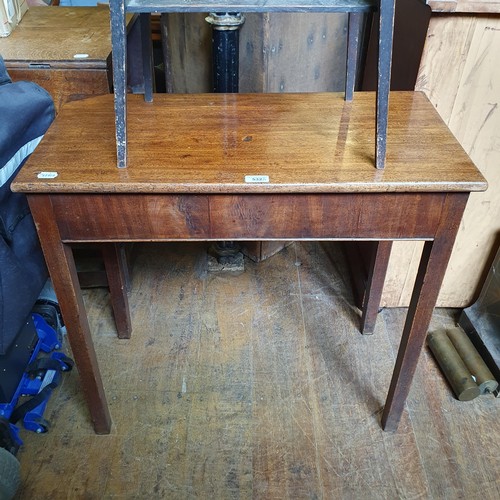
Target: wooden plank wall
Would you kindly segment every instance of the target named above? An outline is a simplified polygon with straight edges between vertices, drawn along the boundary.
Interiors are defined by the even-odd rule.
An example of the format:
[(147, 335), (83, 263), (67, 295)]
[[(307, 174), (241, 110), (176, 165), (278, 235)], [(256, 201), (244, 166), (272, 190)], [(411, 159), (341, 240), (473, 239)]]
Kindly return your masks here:
[(292, 92), (337, 91), (343, 90), (345, 80), (346, 56), (346, 26), (347, 16), (343, 14), (307, 14), (281, 13), (279, 14), (262, 14), (248, 15), (244, 28), (241, 33), (241, 92)]
[[(347, 16), (343, 14), (297, 14), (289, 13), (255, 14), (245, 14), (245, 22), (240, 31), (240, 92), (256, 92), (339, 91), (343, 89), (345, 76), (346, 39), (346, 26)], [(205, 20), (206, 14), (170, 14), (162, 18), (163, 25), (167, 27), (170, 45), (169, 54), (172, 66), (173, 91), (181, 93), (202, 92), (211, 92), (211, 27)]]
[[(473, 194), (469, 202), (438, 301), (438, 306), (455, 307), (465, 307), (475, 300), (500, 242), (500, 90), (500, 67), (497, 62), (500, 51), (500, 15), (458, 15), (435, 15), (431, 18), (416, 87), (426, 93), (444, 120), (488, 181), (490, 187), (486, 193)], [(398, 243), (394, 246), (382, 301), (385, 306), (404, 306), (408, 304), (420, 251), (419, 246), (411, 243)]]

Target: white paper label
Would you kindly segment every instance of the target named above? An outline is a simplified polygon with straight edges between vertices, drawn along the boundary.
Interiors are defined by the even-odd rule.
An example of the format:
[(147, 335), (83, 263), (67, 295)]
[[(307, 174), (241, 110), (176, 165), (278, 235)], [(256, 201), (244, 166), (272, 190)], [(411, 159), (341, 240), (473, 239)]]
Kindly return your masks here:
[(245, 178), (245, 182), (248, 183), (269, 183), (269, 176), (265, 175), (246, 175)]
[(41, 172), (37, 174), (37, 178), (42, 179), (52, 179), (57, 177), (59, 173), (55, 172), (51, 172), (45, 171), (46, 172)]

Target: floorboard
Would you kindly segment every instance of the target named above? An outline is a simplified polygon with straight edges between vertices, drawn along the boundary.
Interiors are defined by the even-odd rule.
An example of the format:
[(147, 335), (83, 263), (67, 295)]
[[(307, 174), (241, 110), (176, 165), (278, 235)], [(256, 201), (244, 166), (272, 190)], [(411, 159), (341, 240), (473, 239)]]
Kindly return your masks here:
[[(21, 432), (25, 444), (18, 456), (23, 471), (19, 499), (95, 498), (100, 499), (166, 498), (171, 499), (404, 499), (429, 498), (497, 500), (500, 496), (500, 444), (498, 438), (498, 401), (491, 396), (464, 403), (455, 399), (428, 351), (423, 353), (398, 433), (384, 433), (380, 427), (380, 416), (391, 375), (405, 311), (397, 308), (380, 312), (374, 336), (362, 336), (358, 330), (360, 312), (354, 305), (343, 257), (336, 243), (295, 243), (271, 258), (258, 264), (246, 259), (244, 273), (208, 273), (204, 244), (138, 244), (130, 297), (133, 331), (131, 340), (117, 340), (107, 291), (99, 288), (83, 292), (113, 419), (110, 436), (94, 436), (81, 395), (76, 371), (66, 375), (50, 401), (46, 416), (53, 426), (46, 435)], [(432, 327), (454, 323), (454, 311), (436, 310)]]

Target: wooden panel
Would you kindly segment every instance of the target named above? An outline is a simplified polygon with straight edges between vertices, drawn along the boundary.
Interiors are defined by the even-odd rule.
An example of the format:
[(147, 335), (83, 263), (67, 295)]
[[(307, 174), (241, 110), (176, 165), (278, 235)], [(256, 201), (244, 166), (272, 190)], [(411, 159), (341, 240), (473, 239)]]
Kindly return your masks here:
[(168, 0), (128, 0), (125, 5), (128, 12), (253, 12), (349, 12), (369, 12), (375, 10), (377, 3), (373, 0), (242, 0), (238, 1), (218, 0), (206, 0), (186, 3), (182, 1)]
[[(431, 15), (431, 9), (419, 0), (396, 0), (391, 81), (391, 90), (414, 90), (426, 37), (427, 30)], [(378, 17), (374, 14), (368, 45), (361, 89), (376, 91), (377, 75), (378, 33)]]
[(167, 239), (199, 238), (204, 239), (209, 236), (209, 207), (207, 197), (200, 195), (184, 196), (166, 195), (162, 196), (146, 195), (116, 195), (112, 196), (90, 195), (82, 197), (67, 195), (53, 197), (52, 203), (60, 221), (60, 231), (63, 240), (99, 241), (107, 230), (110, 240), (148, 240), (156, 238)]
[[(321, 239), (384, 238), (392, 239), (405, 238), (432, 238), (436, 232), (442, 211), (457, 197), (467, 197), (466, 192), (453, 195), (392, 193), (388, 194), (330, 195), (211, 195), (129, 195), (125, 194), (105, 195), (58, 195), (52, 197), (53, 208), (58, 217), (60, 234), (64, 241), (100, 241), (105, 234), (109, 240), (142, 240), (161, 239), (165, 240), (186, 239), (267, 239), (271, 240), (301, 238)], [(395, 206), (405, 206), (405, 211), (388, 208)]]
[(283, 241), (258, 241), (256, 242), (246, 241), (242, 248), (242, 251), (244, 254), (255, 262), (260, 262), (274, 255), (285, 247), (291, 244), (291, 242)]
[(177, 13), (162, 14), (161, 19), (164, 54), (165, 60), (170, 67), (166, 78), (172, 92), (177, 93), (195, 93), (210, 92), (212, 88), (211, 63), (211, 27), (205, 20), (206, 14), (194, 13), (181, 14)]
[(480, 13), (478, 14), (496, 13), (500, 13), (500, 2), (497, 0), (427, 0), (426, 2), (431, 8), (433, 12), (454, 13)]
[[(496, 57), (500, 51), (500, 18), (496, 16), (452, 16), (432, 17), (417, 84), (417, 88), (424, 91), (457, 138), (488, 181), (489, 187), (485, 193), (472, 195), (466, 210), (438, 302), (440, 306), (465, 307), (471, 304), (477, 295), (488, 270), (499, 242), (500, 214), (500, 114), (498, 107), (498, 89), (500, 85), (500, 72)], [(394, 247), (382, 304), (389, 306), (403, 306), (408, 304), (419, 251), (412, 243), (396, 243)]]
[[(346, 49), (345, 44), (346, 16), (342, 14), (271, 14), (247, 13), (245, 17), (245, 22), (240, 30), (239, 79), (240, 92), (255, 92), (342, 91), (344, 86)], [(185, 14), (168, 14), (162, 16), (162, 25), (168, 36), (167, 60), (171, 69), (168, 76), (171, 80), (173, 92), (182, 93), (210, 92), (212, 88), (211, 59), (211, 27), (205, 20), (206, 14), (189, 13)]]
[(340, 91), (344, 88), (346, 60), (346, 24), (347, 16), (342, 14), (265, 14), (257, 15), (247, 16), (247, 21), (242, 29), (240, 48), (242, 60), (240, 64), (240, 92), (301, 92)]
[(13, 81), (27, 80), (38, 84), (50, 93), (54, 101), (56, 112), (59, 112), (61, 107), (65, 102), (82, 99), (95, 95), (100, 95), (110, 93), (110, 88), (109, 75), (107, 69), (98, 69), (94, 70), (90, 69), (15, 69), (9, 68), (8, 71)]
[[(335, 238), (346, 239), (363, 238), (368, 239), (373, 238), (432, 237), (436, 231), (441, 212), (448, 203), (444, 195), (423, 194), (419, 196), (400, 194), (364, 194), (357, 195), (267, 195), (211, 196), (210, 201), (210, 216), (212, 236), (224, 239), (250, 238), (259, 239), (302, 238), (322, 239)], [(391, 204), (395, 206), (405, 206), (405, 211), (385, 209)]]
[[(358, 192), (459, 191), (482, 190), (486, 187), (483, 179), (423, 94), (405, 92), (392, 94), (388, 135), (389, 140), (388, 161), (384, 172), (373, 167), (374, 133), (374, 93), (357, 93), (352, 103), (346, 103), (340, 94), (265, 94), (157, 95), (152, 103), (145, 103), (142, 96), (130, 96), (128, 103), (129, 139), (129, 168), (117, 170), (114, 130), (113, 95), (108, 95), (67, 104), (12, 185), (13, 189), (36, 192), (112, 192), (181, 193)], [(248, 182), (245, 176), (268, 175), (270, 182)], [(52, 179), (39, 175), (40, 171), (55, 172)]]
[[(470, 57), (475, 58), (476, 52), (471, 46), (477, 22), (477, 18), (473, 16), (434, 16), (431, 20), (428, 31), (418, 77), (415, 88), (425, 92), (447, 125), (449, 125), (455, 105), (456, 97), (463, 82), (465, 65)], [(470, 77), (478, 84), (478, 79), (473, 73)], [(434, 39), (437, 35), (439, 39), (437, 44)]]
[(47, 90), (53, 97), (57, 113), (65, 102), (80, 99), (91, 96), (109, 93), (111, 89), (110, 77), (111, 73), (111, 47), (109, 17), (109, 10), (107, 6), (97, 7), (59, 7), (55, 8), (39, 7), (30, 8), (19, 25), (9, 37), (0, 39), (0, 52), (5, 61), (6, 67), (13, 81), (26, 80), (36, 83)]

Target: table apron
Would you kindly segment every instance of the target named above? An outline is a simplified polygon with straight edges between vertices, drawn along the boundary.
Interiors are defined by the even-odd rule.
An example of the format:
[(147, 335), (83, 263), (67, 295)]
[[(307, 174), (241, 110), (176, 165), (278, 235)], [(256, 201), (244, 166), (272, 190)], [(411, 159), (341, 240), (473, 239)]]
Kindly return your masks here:
[(443, 216), (457, 197), (468, 196), (464, 193), (398, 193), (312, 194), (136, 194), (111, 194), (80, 193), (76, 194), (32, 194), (28, 196), (49, 196), (62, 240), (68, 242), (115, 241), (265, 239), (433, 239)]

